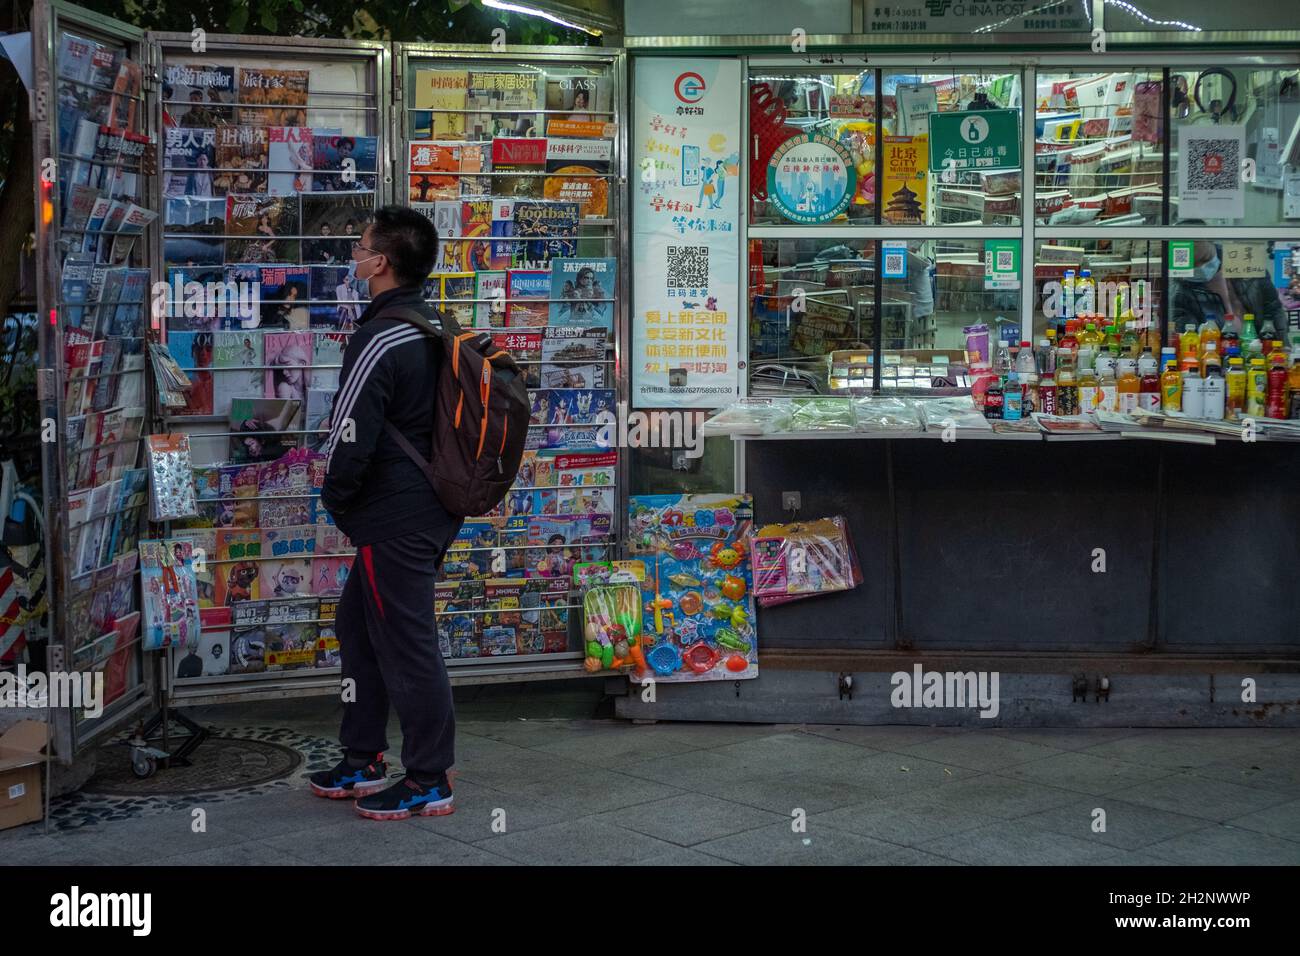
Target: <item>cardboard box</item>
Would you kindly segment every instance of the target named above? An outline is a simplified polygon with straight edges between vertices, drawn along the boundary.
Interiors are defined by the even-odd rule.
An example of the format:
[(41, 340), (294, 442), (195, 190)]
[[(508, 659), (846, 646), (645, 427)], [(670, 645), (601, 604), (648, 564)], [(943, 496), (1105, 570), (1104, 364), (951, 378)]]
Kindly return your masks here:
[(43, 752), (47, 742), (47, 726), (43, 723), (32, 721), (21, 721), (0, 736), (0, 830), (40, 820), (43, 816), (41, 769), (45, 759)]

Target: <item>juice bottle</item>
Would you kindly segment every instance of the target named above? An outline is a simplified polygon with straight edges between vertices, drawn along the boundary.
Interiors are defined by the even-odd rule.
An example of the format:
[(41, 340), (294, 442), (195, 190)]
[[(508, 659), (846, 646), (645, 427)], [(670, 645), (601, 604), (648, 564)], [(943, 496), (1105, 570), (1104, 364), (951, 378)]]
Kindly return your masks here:
[(1118, 394), (1114, 354), (1107, 348), (1101, 352), (1097, 359), (1096, 367), (1098, 380), (1098, 399), (1096, 407), (1102, 410), (1113, 412), (1118, 410)]
[(1140, 380), (1136, 371), (1136, 362), (1130, 358), (1124, 357), (1120, 359), (1120, 375), (1118, 379), (1117, 386), (1120, 413), (1129, 414), (1138, 407), (1140, 391)]
[(1069, 350), (1072, 354), (1078, 349), (1078, 342), (1076, 334), (1076, 324), (1075, 320), (1071, 319), (1066, 322), (1065, 332), (1060, 343), (1060, 347)]
[(1074, 354), (1070, 349), (1064, 347), (1058, 350), (1056, 382), (1056, 403), (1058, 415), (1070, 416), (1079, 414), (1077, 384)]
[(1182, 377), (1177, 368), (1177, 363), (1172, 359), (1168, 359), (1165, 365), (1165, 370), (1161, 378), (1161, 407), (1164, 412), (1178, 412), (1182, 410)]
[(1136, 359), (1140, 352), (1140, 339), (1137, 333), (1134, 322), (1126, 322), (1124, 325), (1124, 330), (1121, 340), (1121, 354), (1130, 356)]
[(1202, 377), (1205, 377), (1208, 359), (1212, 358), (1215, 365), (1219, 365), (1221, 371), (1221, 359), (1219, 355), (1216, 342), (1208, 342), (1204, 351), (1201, 353), (1199, 367)]
[(1087, 414), (1095, 411), (1100, 401), (1100, 396), (1098, 390), (1098, 378), (1092, 366), (1091, 352), (1081, 346), (1077, 375), (1078, 405), (1080, 413)]
[(1014, 368), (1010, 371), (1003, 395), (1003, 419), (1013, 421), (1021, 420), (1022, 415), (1022, 403), (1023, 395), (1017, 372)]
[(1057, 414), (1057, 386), (1055, 381), (1054, 370), (1050, 370), (1043, 375), (1040, 381), (1038, 393), (1038, 410), (1045, 414), (1052, 415)]
[(1217, 321), (1207, 315), (1207, 319), (1202, 325), (1199, 331), (1199, 341), (1198, 358), (1203, 355), (1210, 343), (1214, 343), (1217, 349), (1221, 334)]
[(1143, 354), (1138, 363), (1139, 381), (1139, 408), (1155, 411), (1159, 409), (1161, 400), (1161, 388), (1160, 377), (1157, 373), (1157, 363), (1148, 345), (1144, 350)]
[(1066, 269), (1062, 283), (1062, 316), (1068, 321), (1075, 316), (1075, 294), (1076, 290), (1075, 273), (1074, 269)]
[(1189, 323), (1184, 326), (1184, 331), (1180, 340), (1180, 366), (1182, 370), (1186, 370), (1194, 365), (1198, 365), (1200, 340), (1194, 324)]
[(1228, 369), (1225, 377), (1226, 381), (1226, 417), (1233, 419), (1241, 417), (1245, 410), (1246, 380), (1246, 373), (1243, 361), (1240, 356), (1233, 356), (1228, 358)]
[(1225, 406), (1226, 388), (1221, 365), (1217, 353), (1212, 350), (1207, 353), (1207, 359), (1203, 381), (1204, 404), (1203, 417), (1212, 420), (1222, 420), (1225, 416)]
[(1300, 420), (1300, 348), (1292, 349), (1291, 358), (1292, 363), (1288, 375), (1288, 394), (1289, 404), (1288, 417), (1292, 420)]
[(1244, 324), (1240, 339), (1246, 349), (1250, 349), (1250, 343), (1260, 340), (1255, 325), (1255, 316), (1251, 313), (1246, 313), (1244, 317)]
[(1201, 376), (1198, 368), (1194, 366), (1185, 370), (1181, 373), (1182, 381), (1182, 411), (1185, 416), (1193, 418), (1203, 418), (1205, 396), (1204, 387), (1204, 380)]
[(1278, 355), (1279, 361), (1271, 363), (1267, 375), (1267, 388), (1265, 417), (1275, 419), (1283, 419), (1287, 417), (1287, 402), (1288, 372), (1283, 355), (1279, 349), (1274, 354)]
[(1266, 408), (1268, 380), (1264, 359), (1258, 356), (1251, 358), (1247, 372), (1246, 389), (1246, 415), (1252, 417), (1259, 417), (1264, 415)]
[(1281, 365), (1285, 370), (1287, 363), (1287, 355), (1283, 348), (1283, 344), (1281, 340), (1273, 340), (1271, 344), (1271, 349), (1268, 354), (1267, 359), (1270, 368), (1275, 365)]
[(1096, 315), (1098, 311), (1098, 304), (1096, 300), (1096, 288), (1089, 269), (1082, 269), (1076, 284), (1079, 294), (1078, 299), (1082, 301), (1082, 306), (1076, 309), (1077, 313), (1082, 317)]

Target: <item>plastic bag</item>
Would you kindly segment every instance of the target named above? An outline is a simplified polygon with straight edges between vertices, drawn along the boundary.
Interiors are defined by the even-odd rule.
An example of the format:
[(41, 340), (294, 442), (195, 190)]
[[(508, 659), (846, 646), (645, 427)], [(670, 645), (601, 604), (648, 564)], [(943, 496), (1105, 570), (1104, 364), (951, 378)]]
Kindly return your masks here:
[(853, 399), (854, 409), (858, 431), (865, 432), (888, 431), (921, 431), (924, 427), (919, 410), (914, 403), (905, 399), (889, 397), (868, 397)]
[(585, 668), (589, 672), (635, 668), (637, 675), (643, 674), (647, 667), (641, 644), (641, 611), (640, 590), (637, 586), (628, 584), (595, 585), (583, 597)]
[(768, 524), (754, 531), (750, 541), (754, 580), (754, 591), (760, 606), (767, 607), (821, 594), (849, 590), (861, 583), (863, 579), (847, 529), (847, 524), (841, 515), (801, 522)]

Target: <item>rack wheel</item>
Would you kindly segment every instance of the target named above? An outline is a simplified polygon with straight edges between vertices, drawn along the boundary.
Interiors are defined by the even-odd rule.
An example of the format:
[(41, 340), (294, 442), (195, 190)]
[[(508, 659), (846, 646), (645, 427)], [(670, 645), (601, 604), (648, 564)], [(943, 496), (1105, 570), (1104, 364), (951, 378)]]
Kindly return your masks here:
[(132, 756), (132, 770), (135, 776), (140, 779), (146, 779), (153, 776), (156, 772), (157, 768), (157, 759), (151, 756), (134, 752)]

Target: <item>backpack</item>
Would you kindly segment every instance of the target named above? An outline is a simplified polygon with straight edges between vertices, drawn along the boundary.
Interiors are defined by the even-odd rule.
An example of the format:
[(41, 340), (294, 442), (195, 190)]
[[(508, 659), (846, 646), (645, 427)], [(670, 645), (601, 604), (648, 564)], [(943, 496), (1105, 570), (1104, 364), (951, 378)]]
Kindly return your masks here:
[(441, 345), (443, 360), (437, 382), (431, 460), (426, 461), (392, 422), (384, 421), (385, 430), (420, 468), (446, 510), (456, 517), (483, 516), (501, 502), (514, 482), (523, 456), (531, 411), (524, 375), (508, 351), (493, 347), (491, 336), (481, 331), (464, 332), (450, 316), (440, 312), (441, 330), (413, 308), (384, 309), (378, 316), (402, 321), (419, 328)]

